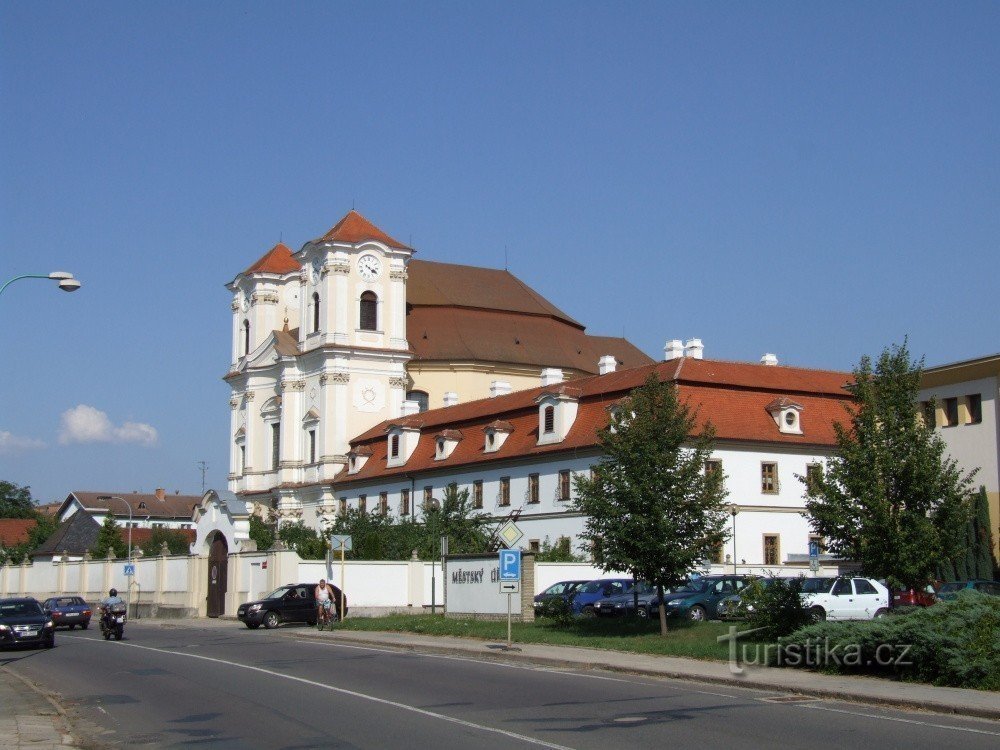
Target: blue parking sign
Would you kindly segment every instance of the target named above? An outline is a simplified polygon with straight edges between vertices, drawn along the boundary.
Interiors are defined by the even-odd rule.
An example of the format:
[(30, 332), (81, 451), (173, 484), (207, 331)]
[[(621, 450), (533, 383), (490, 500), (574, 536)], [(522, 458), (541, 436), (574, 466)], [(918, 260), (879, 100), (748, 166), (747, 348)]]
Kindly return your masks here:
[(503, 549), (499, 553), (500, 581), (520, 581), (521, 577), (521, 554), (520, 550), (512, 549)]
[(819, 555), (819, 543), (815, 540), (809, 542), (809, 555), (810, 559), (817, 559)]

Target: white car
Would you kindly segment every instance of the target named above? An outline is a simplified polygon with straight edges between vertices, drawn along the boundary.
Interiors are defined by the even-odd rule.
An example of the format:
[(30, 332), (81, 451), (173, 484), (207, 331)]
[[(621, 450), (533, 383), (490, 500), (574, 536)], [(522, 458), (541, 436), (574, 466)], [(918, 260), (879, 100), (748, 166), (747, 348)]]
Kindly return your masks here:
[(890, 594), (888, 589), (876, 580), (865, 578), (845, 578), (807, 578), (803, 583), (800, 596), (804, 605), (817, 621), (828, 620), (863, 620), (883, 617), (888, 614), (890, 605)]

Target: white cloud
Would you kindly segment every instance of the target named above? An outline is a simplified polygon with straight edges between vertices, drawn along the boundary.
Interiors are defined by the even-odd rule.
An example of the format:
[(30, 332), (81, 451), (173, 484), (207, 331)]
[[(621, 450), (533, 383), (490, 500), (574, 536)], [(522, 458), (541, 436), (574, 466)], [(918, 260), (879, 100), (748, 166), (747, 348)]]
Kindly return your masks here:
[(60, 444), (102, 442), (133, 443), (146, 446), (155, 445), (158, 437), (157, 430), (146, 423), (126, 422), (119, 426), (114, 425), (105, 413), (91, 406), (81, 404), (64, 412), (61, 416), (61, 427), (59, 438)]
[(41, 449), (46, 447), (44, 442), (38, 439), (14, 435), (10, 432), (0, 430), (0, 454), (8, 454), (23, 451)]

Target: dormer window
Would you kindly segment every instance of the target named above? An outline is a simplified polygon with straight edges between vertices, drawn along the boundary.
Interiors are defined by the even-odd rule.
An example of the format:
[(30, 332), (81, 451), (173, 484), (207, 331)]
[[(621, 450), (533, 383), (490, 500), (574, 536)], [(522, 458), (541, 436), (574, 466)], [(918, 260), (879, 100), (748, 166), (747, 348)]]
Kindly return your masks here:
[(577, 388), (565, 385), (561, 385), (542, 392), (536, 399), (539, 408), (538, 445), (557, 443), (565, 439), (576, 418), (578, 407), (578, 401), (581, 391)]
[(781, 397), (771, 402), (766, 408), (774, 420), (780, 432), (786, 434), (803, 434), (801, 420), (802, 405), (787, 398)]
[(549, 434), (554, 432), (555, 424), (555, 407), (550, 405), (543, 408), (543, 432)]
[(391, 468), (405, 465), (414, 452), (420, 440), (422, 423), (403, 418), (387, 428), (387, 467)]
[(459, 430), (445, 429), (435, 437), (435, 460), (442, 460), (447, 459), (451, 455), (463, 436)]
[(399, 434), (394, 434), (390, 436), (390, 445), (389, 456), (392, 458), (397, 458), (399, 455)]
[(513, 430), (511, 423), (501, 420), (497, 420), (485, 427), (485, 439), (484, 452), (489, 453), (498, 451), (503, 445), (508, 436)]
[(362, 470), (373, 452), (371, 448), (367, 446), (360, 446), (351, 450), (348, 455), (348, 474), (354, 474)]

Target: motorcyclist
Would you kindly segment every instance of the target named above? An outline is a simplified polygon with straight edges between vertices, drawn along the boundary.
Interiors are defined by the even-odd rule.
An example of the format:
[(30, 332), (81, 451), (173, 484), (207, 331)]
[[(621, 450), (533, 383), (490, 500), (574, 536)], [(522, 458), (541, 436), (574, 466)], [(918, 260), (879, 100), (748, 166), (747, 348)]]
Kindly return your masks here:
[(115, 588), (111, 588), (109, 592), (109, 596), (102, 600), (100, 604), (101, 609), (106, 612), (118, 607), (122, 607), (125, 603), (123, 599), (118, 596), (118, 592)]

